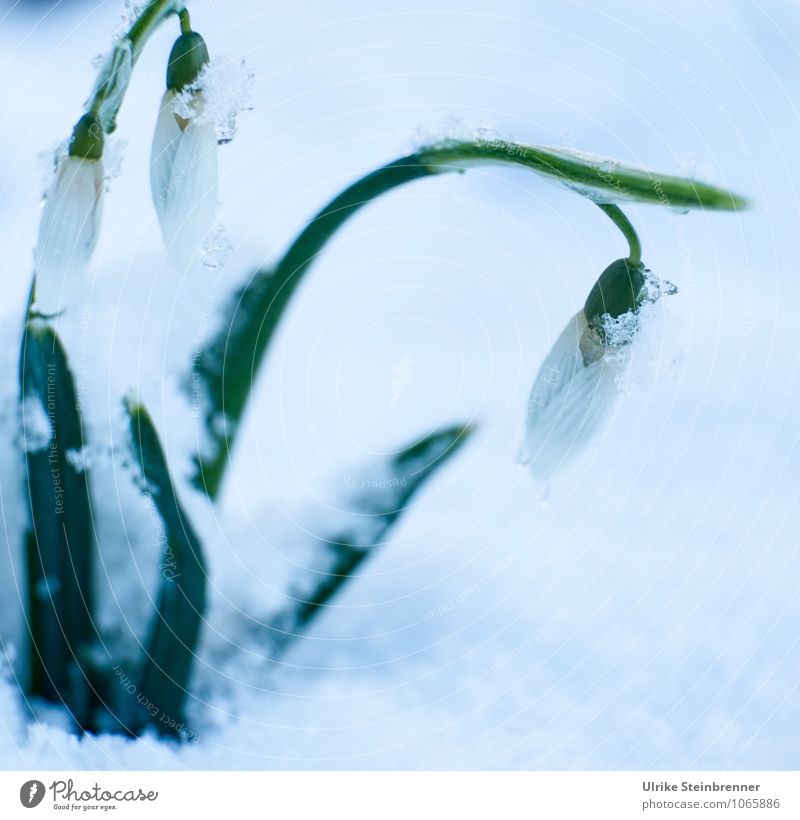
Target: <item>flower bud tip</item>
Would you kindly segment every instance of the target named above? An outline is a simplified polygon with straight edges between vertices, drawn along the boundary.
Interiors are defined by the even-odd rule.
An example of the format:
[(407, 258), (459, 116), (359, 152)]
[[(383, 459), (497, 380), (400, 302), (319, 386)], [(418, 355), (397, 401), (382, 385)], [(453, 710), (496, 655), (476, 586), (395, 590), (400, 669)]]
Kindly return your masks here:
[(69, 156), (76, 157), (80, 159), (98, 160), (102, 158), (104, 146), (104, 134), (102, 124), (96, 115), (89, 113), (83, 115), (78, 121), (73, 130), (68, 149)]
[(180, 35), (175, 42), (170, 53), (167, 67), (166, 80), (167, 89), (179, 92), (196, 81), (202, 70), (209, 63), (209, 54), (204, 38), (198, 33), (194, 31)]

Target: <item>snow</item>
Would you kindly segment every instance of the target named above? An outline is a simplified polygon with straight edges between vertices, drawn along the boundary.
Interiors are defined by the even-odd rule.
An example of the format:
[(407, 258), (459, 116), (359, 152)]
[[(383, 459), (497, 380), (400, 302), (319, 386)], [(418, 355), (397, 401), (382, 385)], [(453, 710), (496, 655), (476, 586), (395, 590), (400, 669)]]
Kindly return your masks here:
[[(237, 133), (238, 116), (241, 112), (251, 110), (255, 78), (254, 72), (250, 70), (244, 60), (221, 56), (214, 56), (202, 70), (197, 79), (177, 95), (174, 104), (175, 113), (187, 120), (192, 120), (198, 123), (214, 122), (218, 141), (222, 145), (232, 141)], [(198, 100), (202, 100), (202, 104), (198, 106)]]
[(34, 395), (29, 395), (21, 404), (22, 419), (21, 424), (23, 432), (23, 447), (26, 452), (33, 453), (44, 450), (48, 445), (52, 436), (52, 428), (50, 419), (41, 401)]
[[(172, 33), (158, 33), (137, 64), (116, 134), (127, 143), (121, 174), (109, 183), (101, 233), (80, 308), (56, 320), (80, 384), (95, 494), (102, 626), (125, 659), (144, 637), (163, 544), (130, 470), (122, 397), (135, 389), (159, 427), (185, 505), (208, 551), (211, 599), (187, 724), (198, 740), (180, 746), (155, 737), (71, 736), (57, 710), (35, 703), (33, 722), (14, 677), (24, 675), (22, 537), (25, 515), (18, 433), (16, 359), (42, 194), (36, 154), (66, 138), (94, 79), (91, 55), (107, 51), (122, 8), (120, 2), (10, 12), (0, 35), (5, 82), (0, 87), (0, 310), (2, 314), (0, 425), (0, 638), (11, 655), (0, 682), (0, 761), (5, 768), (664, 768), (796, 768), (798, 703), (798, 383), (796, 223), (800, 15), (792, 3), (775, 3), (768, 15), (753, 3), (574, 6), (413, 0), (388, 12), (364, 1), (196, 4), (191, 17), (213, 53), (241, 56), (255, 73), (253, 110), (240, 114), (236, 138), (219, 149), (221, 214), (232, 249), (226, 264), (179, 275), (165, 258), (147, 184), (149, 151)], [(643, 240), (645, 264), (680, 290), (657, 304), (630, 351), (630, 374), (605, 430), (553, 482), (549, 506), (513, 456), (528, 396), (540, 363), (602, 269), (623, 250), (620, 237), (594, 206), (519, 169), (484, 168), (416, 183), (361, 212), (316, 264), (279, 333), (241, 430), (230, 481), (216, 510), (187, 485), (202, 418), (184, 387), (196, 345), (215, 328), (215, 307), (345, 183), (405, 151), (414, 133), (440, 135), (450, 117), (528, 142), (572, 147), (672, 173), (695, 159), (698, 178), (750, 195), (757, 206), (746, 214), (678, 214), (642, 205), (628, 210)], [(356, 464), (370, 464), (438, 426), (475, 421), (478, 429), (469, 444), (412, 503), (412, 509), (341, 597), (277, 663), (258, 636), (286, 593), (287, 583), (340, 516), (334, 504)]]

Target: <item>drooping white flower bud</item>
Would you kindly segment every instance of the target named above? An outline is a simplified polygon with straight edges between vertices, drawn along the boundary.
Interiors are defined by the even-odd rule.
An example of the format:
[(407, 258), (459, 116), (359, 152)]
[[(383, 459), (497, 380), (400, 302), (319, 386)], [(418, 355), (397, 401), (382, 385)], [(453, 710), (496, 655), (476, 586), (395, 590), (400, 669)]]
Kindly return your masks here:
[(606, 360), (604, 346), (596, 331), (588, 323), (582, 309), (569, 322), (555, 343), (539, 370), (528, 401), (525, 436), (519, 458), (539, 480), (548, 481), (579, 452), (599, 427), (613, 403), (616, 392), (615, 382), (617, 371), (616, 361)]
[(195, 32), (180, 35), (172, 49), (167, 72), (167, 90), (162, 98), (152, 145), (150, 175), (152, 197), (168, 253), (177, 267), (183, 271), (198, 261), (206, 239), (215, 224), (218, 174), (217, 143), (214, 123), (202, 119), (204, 99), (202, 90), (194, 92), (191, 109), (193, 116), (187, 119), (176, 112), (176, 103), (181, 93), (195, 82), (208, 62), (208, 53), (202, 37)]
[(67, 155), (60, 161), (55, 178), (46, 195), (35, 252), (35, 274), (34, 309), (44, 315), (55, 315), (68, 307), (74, 294), (82, 282), (98, 238), (102, 211), (104, 176), (102, 163), (103, 135), (99, 122), (91, 115), (84, 115), (76, 126)]
[(643, 265), (622, 258), (608, 265), (592, 288), (583, 308), (570, 321), (555, 343), (538, 372), (528, 403), (525, 437), (519, 460), (528, 466), (536, 478), (547, 482), (581, 450), (600, 427), (614, 404), (618, 391), (616, 385), (625, 361), (619, 352), (631, 344), (638, 330), (639, 312), (642, 305), (656, 301), (661, 295), (675, 293), (674, 286), (649, 279)]

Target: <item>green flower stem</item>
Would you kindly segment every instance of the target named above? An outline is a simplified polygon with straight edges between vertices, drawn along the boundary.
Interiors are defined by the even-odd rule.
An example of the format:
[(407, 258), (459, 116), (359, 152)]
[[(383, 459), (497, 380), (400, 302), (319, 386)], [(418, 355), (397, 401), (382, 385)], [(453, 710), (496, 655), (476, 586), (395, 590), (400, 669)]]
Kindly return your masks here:
[(192, 33), (191, 20), (188, 10), (184, 8), (178, 12), (180, 23), (181, 33), (185, 35)]
[(87, 106), (87, 112), (97, 116), (107, 134), (113, 132), (116, 126), (116, 118), (127, 90), (132, 70), (147, 41), (168, 16), (181, 13), (183, 6), (182, 0), (151, 0), (141, 11), (130, 27), (127, 33), (118, 39), (109, 57), (102, 66)]
[(354, 183), (337, 196), (312, 219), (296, 238), (275, 268), (259, 270), (241, 292), (235, 294), (221, 331), (203, 350), (195, 365), (198, 377), (204, 384), (210, 400), (205, 422), (211, 441), (210, 453), (198, 458), (194, 483), (211, 497), (216, 497), (220, 488), (239, 421), (243, 415), (255, 376), (287, 305), (306, 272), (336, 231), (362, 207), (393, 188), (430, 175), (436, 172), (420, 162), (415, 154), (385, 165)]
[(179, 14), (185, 10), (183, 0), (151, 0), (133, 23), (127, 35), (133, 45), (134, 59), (138, 58), (139, 54), (149, 38), (167, 17), (173, 13)]
[(218, 496), (239, 423), (247, 404), (257, 372), (286, 307), (303, 276), (337, 230), (365, 204), (396, 187), (424, 177), (456, 171), (487, 162), (519, 165), (559, 183), (597, 203), (628, 240), (630, 259), (638, 262), (642, 252), (635, 230), (614, 201), (647, 202), (680, 209), (695, 208), (731, 210), (745, 207), (745, 200), (731, 192), (689, 179), (655, 174), (569, 150), (527, 145), (500, 140), (470, 141), (450, 141), (429, 146), (386, 165), (360, 179), (339, 194), (306, 225), (274, 268), (258, 270), (229, 303), (220, 332), (210, 340), (195, 362), (195, 374), (204, 385), (208, 401), (205, 424), (209, 440), (209, 450), (197, 458), (194, 483), (212, 497)]
[(442, 171), (459, 169), (481, 164), (508, 163), (526, 167), (554, 180), (597, 202), (615, 202), (624, 201), (652, 203), (678, 209), (702, 208), (720, 210), (739, 210), (748, 206), (745, 199), (726, 190), (687, 178), (661, 174), (628, 166), (609, 159), (567, 149), (525, 144), (498, 139), (479, 139), (471, 141), (454, 140), (432, 145), (419, 151), (420, 161)]
[(636, 266), (641, 262), (642, 250), (639, 238), (633, 226), (626, 216), (617, 205), (598, 203), (598, 207), (607, 215), (623, 234), (627, 240), (629, 245), (629, 254), (627, 258), (632, 266)]
[(282, 284), (280, 294), (277, 298), (280, 304), (287, 301), (307, 269), (316, 258), (339, 227), (362, 207), (393, 188), (435, 173), (413, 154), (390, 163), (363, 177), (336, 197), (313, 218), (291, 245), (277, 267), (275, 276)]

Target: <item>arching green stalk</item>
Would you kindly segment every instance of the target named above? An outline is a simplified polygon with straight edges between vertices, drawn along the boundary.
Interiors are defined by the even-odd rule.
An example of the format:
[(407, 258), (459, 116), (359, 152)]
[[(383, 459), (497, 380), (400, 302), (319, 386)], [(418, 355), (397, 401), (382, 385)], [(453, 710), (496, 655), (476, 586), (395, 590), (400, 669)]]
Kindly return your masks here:
[(224, 313), (224, 325), (200, 353), (194, 363), (195, 378), (203, 385), (209, 402), (205, 418), (212, 449), (198, 460), (193, 483), (213, 498), (218, 494), (238, 424), (244, 412), (256, 374), (285, 309), (307, 270), (337, 230), (363, 206), (393, 188), (436, 173), (411, 155), (385, 165), (352, 184), (321, 210), (302, 230), (274, 269), (260, 269), (245, 286), (235, 294)]
[(519, 143), (500, 139), (479, 139), (475, 140), (453, 140), (431, 145), (418, 151), (419, 161), (438, 171), (455, 170), (487, 164), (510, 164), (525, 167), (599, 203), (632, 202), (652, 203), (679, 209), (701, 208), (719, 210), (739, 210), (747, 207), (747, 200), (727, 190), (691, 179), (658, 173), (633, 167), (607, 158), (563, 148)]
[(303, 276), (336, 231), (365, 204), (396, 187), (418, 179), (486, 163), (510, 164), (525, 167), (551, 180), (555, 180), (596, 202), (620, 229), (629, 244), (629, 259), (637, 265), (641, 258), (641, 245), (632, 224), (612, 200), (647, 202), (671, 207), (721, 209), (744, 208), (745, 200), (725, 190), (688, 179), (656, 174), (563, 149), (527, 145), (501, 140), (450, 141), (430, 146), (379, 168), (346, 188), (304, 227), (274, 268), (258, 270), (242, 289), (236, 293), (225, 311), (222, 327), (195, 359), (193, 381), (203, 385), (207, 398), (205, 425), (209, 441), (207, 451), (198, 457), (194, 483), (213, 498), (218, 494), (237, 430), (263, 357), (284, 311)]

